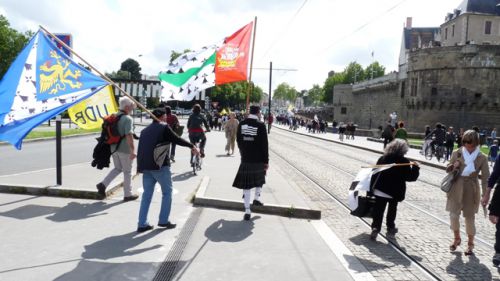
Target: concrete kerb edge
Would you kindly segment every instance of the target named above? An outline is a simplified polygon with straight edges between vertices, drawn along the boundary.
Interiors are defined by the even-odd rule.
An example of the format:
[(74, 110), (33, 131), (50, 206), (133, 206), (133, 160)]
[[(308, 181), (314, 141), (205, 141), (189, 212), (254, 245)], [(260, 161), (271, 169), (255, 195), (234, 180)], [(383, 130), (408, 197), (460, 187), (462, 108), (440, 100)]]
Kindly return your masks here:
[[(384, 153), (381, 151), (365, 147), (347, 143), (339, 141), (326, 139), (307, 134), (306, 134), (299, 132), (291, 131), (287, 129), (276, 126), (274, 127), (284, 131), (293, 132), (293, 133), (318, 139), (335, 143), (347, 146), (353, 147), (364, 150), (380, 154)], [(425, 165), (444, 170), (447, 168), (438, 164), (413, 158), (411, 157), (407, 157), (410, 161), (414, 161)]]
[[(267, 204), (263, 206), (251, 206), (252, 212), (265, 214), (276, 215), (293, 218), (308, 219), (318, 220), (321, 219), (321, 211), (307, 208), (291, 206), (275, 205), (269, 205)], [(206, 207), (238, 211), (244, 211), (244, 206), (242, 202), (231, 200), (208, 197), (205, 197), (206, 188), (207, 188), (210, 180), (208, 176), (205, 176), (201, 181), (193, 200), (193, 205), (197, 207)]]
[[(60, 186), (54, 185), (49, 186), (31, 185), (0, 184), (0, 192), (4, 193), (21, 194), (26, 194), (40, 196), (48, 196), (68, 198), (83, 199), (88, 199), (101, 200), (106, 198), (101, 198), (96, 189), (95, 191), (82, 190), (68, 189), (61, 188)], [(120, 182), (114, 186), (110, 187), (106, 192), (106, 197), (107, 197), (115, 193), (118, 189), (123, 187), (123, 182)], [(132, 177), (134, 178), (139, 175), (137, 174)]]
[[(37, 142), (42, 141), (48, 141), (53, 140), (56, 138), (54, 137), (48, 137), (46, 138), (37, 138), (33, 139), (23, 140), (23, 143)], [(92, 133), (78, 134), (74, 135), (62, 136), (63, 140), (64, 138), (68, 138), (83, 137), (93, 135), (99, 135), (100, 133), (100, 132), (98, 133)], [(0, 142), (0, 145), (11, 145), (10, 143), (6, 142)]]

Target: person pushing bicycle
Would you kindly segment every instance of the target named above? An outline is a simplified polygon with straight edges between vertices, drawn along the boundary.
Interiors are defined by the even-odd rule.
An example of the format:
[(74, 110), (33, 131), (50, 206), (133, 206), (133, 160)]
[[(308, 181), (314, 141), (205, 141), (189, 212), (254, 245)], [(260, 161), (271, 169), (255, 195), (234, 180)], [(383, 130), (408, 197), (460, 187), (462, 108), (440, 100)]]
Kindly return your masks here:
[[(437, 123), (434, 130), (429, 133), (425, 138), (425, 140), (433, 139), (430, 143), (432, 150), (433, 153), (435, 153), (435, 148), (439, 147), (443, 147), (444, 145), (446, 134), (442, 124), (438, 123)], [(435, 137), (434, 138), (434, 139), (431, 138)]]
[(205, 126), (207, 132), (210, 132), (210, 128), (206, 119), (201, 113), (201, 107), (199, 104), (195, 104), (192, 109), (192, 113), (189, 117), (187, 124), (189, 136), (189, 139), (191, 143), (195, 144), (200, 141), (200, 154), (201, 158), (205, 158), (204, 149), (206, 142), (206, 137), (202, 126)]

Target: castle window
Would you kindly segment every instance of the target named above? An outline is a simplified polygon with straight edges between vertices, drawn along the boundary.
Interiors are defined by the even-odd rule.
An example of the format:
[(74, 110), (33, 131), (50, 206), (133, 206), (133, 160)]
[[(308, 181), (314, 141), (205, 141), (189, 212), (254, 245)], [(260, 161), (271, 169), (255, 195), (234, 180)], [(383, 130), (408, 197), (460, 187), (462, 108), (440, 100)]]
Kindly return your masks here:
[(476, 99), (480, 99), (482, 96), (482, 94), (480, 93), (475, 93), (475, 97)]
[(485, 21), (485, 34), (489, 35), (490, 33), (491, 35), (491, 30), (492, 22), (490, 21)]
[(448, 28), (445, 28), (445, 40), (447, 40), (448, 34)]
[(455, 25), (452, 25), (452, 29), (451, 36), (454, 37), (455, 31)]
[(437, 88), (436, 87), (432, 87), (431, 90), (431, 96), (437, 96), (438, 92), (437, 93)]
[(341, 107), (341, 114), (345, 115), (346, 113), (347, 115), (347, 108), (345, 107)]

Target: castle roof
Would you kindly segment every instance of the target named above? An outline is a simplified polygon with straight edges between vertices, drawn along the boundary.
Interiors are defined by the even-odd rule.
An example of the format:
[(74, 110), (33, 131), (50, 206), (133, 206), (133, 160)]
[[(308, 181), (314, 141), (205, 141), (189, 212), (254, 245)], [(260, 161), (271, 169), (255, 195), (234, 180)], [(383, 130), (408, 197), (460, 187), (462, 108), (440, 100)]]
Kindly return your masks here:
[(498, 6), (497, 6), (500, 2), (499, 0), (464, 0), (458, 7), (455, 11), (459, 11), (459, 13), (471, 13), (488, 14), (500, 16), (500, 7)]

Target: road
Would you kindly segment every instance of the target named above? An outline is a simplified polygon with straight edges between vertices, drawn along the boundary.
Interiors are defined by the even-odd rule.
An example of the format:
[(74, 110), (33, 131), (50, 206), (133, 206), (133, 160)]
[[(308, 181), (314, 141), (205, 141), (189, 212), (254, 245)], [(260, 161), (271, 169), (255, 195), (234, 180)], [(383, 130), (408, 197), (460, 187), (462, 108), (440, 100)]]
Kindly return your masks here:
[[(270, 148), (272, 159), (280, 165), (289, 165), (289, 169), (283, 168), (296, 183), (301, 186), (304, 192), (317, 203), (322, 212), (322, 218), (369, 271), (379, 280), (498, 280), (500, 275), (497, 269), (492, 266), (491, 258), (494, 253), (493, 249), (495, 228), (481, 213), (476, 216), (477, 239), (474, 257), (466, 257), (463, 253), (466, 243), (466, 235), (462, 232), (463, 243), (456, 252), (450, 253), (448, 248), (453, 236), (449, 226), (449, 214), (445, 210), (446, 196), (439, 188), (439, 183), (444, 174), (442, 170), (426, 166), (421, 166), (421, 174), (417, 182), (408, 183), (406, 198), (398, 207), (398, 215), (396, 222), (399, 232), (391, 243), (379, 238), (376, 243), (369, 240), (370, 227), (364, 222), (371, 223), (371, 219), (361, 220), (349, 215), (349, 211), (341, 203), (346, 205), (349, 186), (360, 167), (375, 163), (380, 154), (364, 151), (346, 146), (295, 134), (281, 130), (274, 130), (270, 135)], [(434, 274), (435, 278), (421, 269), (423, 268)], [(397, 248), (411, 258), (408, 258), (399, 253)], [(327, 193), (333, 195), (337, 200), (332, 199)], [(318, 185), (324, 189), (319, 190)]]

